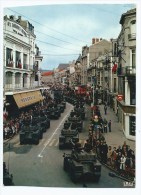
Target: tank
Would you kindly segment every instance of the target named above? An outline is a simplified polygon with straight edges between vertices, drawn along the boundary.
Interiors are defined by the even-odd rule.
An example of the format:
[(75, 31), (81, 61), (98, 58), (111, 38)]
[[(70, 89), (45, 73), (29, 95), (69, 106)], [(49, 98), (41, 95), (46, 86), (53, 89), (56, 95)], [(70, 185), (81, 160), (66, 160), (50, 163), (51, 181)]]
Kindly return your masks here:
[(42, 116), (40, 117), (39, 118), (39, 124), (42, 129), (43, 132), (46, 132), (49, 127), (50, 129), (50, 118), (49, 120), (46, 116)]
[(13, 175), (11, 174), (9, 174), (9, 172), (7, 168), (6, 169), (6, 164), (7, 163), (3, 162), (3, 185), (5, 186), (9, 186), (14, 185), (13, 180)]
[(61, 113), (57, 108), (51, 107), (53, 108), (49, 108), (50, 114), (50, 119), (58, 119), (60, 117)]
[(20, 144), (39, 144), (39, 140), (42, 139), (43, 135), (43, 133), (42, 128), (38, 125), (34, 124), (36, 125), (24, 125), (22, 126), (19, 134), (20, 138)]
[(63, 129), (62, 128), (61, 133), (59, 137), (59, 149), (67, 149), (65, 148), (70, 149), (72, 149), (73, 145), (72, 146), (71, 140), (75, 143), (79, 141), (79, 137), (78, 130), (76, 129), (71, 129), (70, 127), (67, 129)]
[(58, 104), (57, 107), (60, 113), (63, 113), (65, 108), (66, 107), (62, 104)]
[[(64, 160), (63, 167), (64, 169), (68, 174), (73, 182), (85, 181), (93, 181), (98, 182), (101, 176), (101, 164), (97, 161), (96, 154), (92, 151), (87, 152), (83, 149), (82, 148), (77, 146), (77, 150), (76, 148), (72, 150), (73, 151), (69, 154), (64, 153), (63, 158), (64, 156)], [(80, 145), (79, 143), (78, 145)]]
[(68, 119), (68, 123), (69, 121), (72, 125), (72, 127), (73, 125), (75, 129), (76, 127), (78, 131), (81, 132), (82, 132), (83, 126), (83, 120), (82, 122), (81, 117), (75, 116), (69, 116)]
[(83, 107), (77, 106), (74, 107), (74, 113), (75, 111), (76, 115), (80, 116), (83, 121), (85, 118), (85, 108), (82, 106)]

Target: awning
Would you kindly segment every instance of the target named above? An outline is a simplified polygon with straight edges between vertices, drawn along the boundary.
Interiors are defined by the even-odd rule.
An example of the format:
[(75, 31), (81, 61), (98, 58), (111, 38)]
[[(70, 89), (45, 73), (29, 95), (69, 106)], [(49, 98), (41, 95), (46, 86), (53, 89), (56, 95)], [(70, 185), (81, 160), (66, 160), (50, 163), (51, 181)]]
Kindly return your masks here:
[(44, 99), (41, 94), (40, 90), (36, 91), (30, 92), (27, 92), (15, 94), (13, 96), (18, 107), (20, 108), (28, 106), (35, 103), (43, 100)]

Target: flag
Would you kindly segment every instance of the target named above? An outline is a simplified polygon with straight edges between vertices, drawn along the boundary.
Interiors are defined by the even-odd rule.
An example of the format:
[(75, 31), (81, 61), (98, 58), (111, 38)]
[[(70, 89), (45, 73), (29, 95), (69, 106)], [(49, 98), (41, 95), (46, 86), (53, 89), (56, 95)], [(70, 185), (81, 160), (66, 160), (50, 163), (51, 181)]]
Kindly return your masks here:
[(117, 68), (117, 64), (114, 64), (113, 68), (112, 66), (112, 72), (116, 72)]

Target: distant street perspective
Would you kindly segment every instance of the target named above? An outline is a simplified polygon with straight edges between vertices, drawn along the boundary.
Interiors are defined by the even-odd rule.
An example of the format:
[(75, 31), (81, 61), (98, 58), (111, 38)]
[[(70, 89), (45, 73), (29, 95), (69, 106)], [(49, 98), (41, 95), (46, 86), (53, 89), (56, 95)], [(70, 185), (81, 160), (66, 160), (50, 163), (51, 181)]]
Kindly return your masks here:
[[(111, 38), (99, 32), (89, 29), (82, 30), (84, 35), (90, 31), (94, 35), (89, 35), (90, 42), (79, 40), (83, 38), (77, 36), (78, 23), (76, 28), (71, 27), (72, 21), (70, 20), (70, 29), (77, 32), (69, 36), (67, 30), (69, 23), (63, 25), (64, 31), (54, 30), (48, 27), (48, 30), (53, 31), (50, 35), (44, 29), (45, 26), (40, 27), (36, 27), (35, 20), (38, 25), (45, 22), (45, 18), (41, 17), (39, 18), (33, 17), (29, 13), (28, 20), (20, 8), (6, 8), (3, 17), (3, 85), (3, 186), (61, 187), (62, 188), (136, 188), (136, 91), (136, 10), (135, 6), (131, 8), (124, 6), (124, 12), (119, 14), (117, 22), (117, 26), (121, 30), (115, 35), (110, 34)], [(109, 10), (113, 11), (111, 5), (102, 9), (95, 5), (91, 6), (86, 5), (85, 9), (89, 8), (98, 13), (105, 9), (105, 15), (112, 14)], [(54, 14), (57, 13), (59, 18), (61, 12), (55, 10), (65, 10), (66, 7), (56, 6), (50, 8)], [(72, 15), (78, 11), (78, 7), (84, 11), (82, 5), (71, 6)], [(79, 52), (68, 53), (67, 49), (74, 50), (79, 45)], [(97, 18), (96, 22), (91, 26), (99, 24), (98, 26), (102, 25), (100, 18)], [(106, 22), (107, 28), (111, 26), (111, 16)], [(69, 39), (74, 39), (77, 46), (69, 47), (72, 43)], [(55, 42), (48, 43), (49, 38), (55, 39)], [(59, 47), (58, 52), (49, 47)], [(41, 40), (43, 36), (49, 36), (45, 40)], [(39, 14), (45, 11), (43, 7)], [(109, 35), (104, 26), (103, 30)], [(65, 20), (65, 15), (60, 22)], [(66, 5), (67, 11), (70, 5)], [(58, 38), (54, 35), (58, 32)], [(116, 29), (115, 25), (110, 28)], [(46, 47), (49, 52), (45, 51)], [(62, 48), (66, 51), (62, 52)], [(61, 42), (59, 45), (57, 41)]]

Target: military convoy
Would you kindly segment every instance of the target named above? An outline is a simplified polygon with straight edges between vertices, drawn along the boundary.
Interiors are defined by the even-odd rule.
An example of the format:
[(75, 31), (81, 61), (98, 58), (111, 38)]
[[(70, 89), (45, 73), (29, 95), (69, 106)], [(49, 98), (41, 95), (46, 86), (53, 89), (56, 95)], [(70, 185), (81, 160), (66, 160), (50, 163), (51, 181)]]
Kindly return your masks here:
[(13, 180), (13, 175), (11, 174), (9, 174), (9, 172), (7, 168), (6, 169), (6, 164), (7, 163), (3, 162), (3, 185), (5, 186), (9, 186), (14, 185)]
[(64, 170), (68, 173), (70, 177), (73, 182), (86, 181), (93, 181), (98, 182), (101, 176), (101, 164), (97, 161), (96, 154), (91, 151), (86, 151), (82, 148), (80, 143), (77, 143), (75, 146), (77, 147), (71, 150), (73, 151), (69, 154), (64, 153), (63, 158), (64, 156), (64, 161), (63, 166)]

